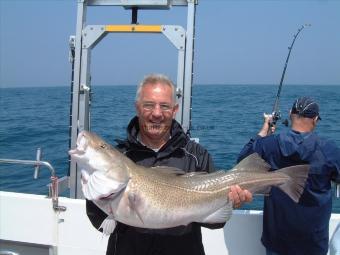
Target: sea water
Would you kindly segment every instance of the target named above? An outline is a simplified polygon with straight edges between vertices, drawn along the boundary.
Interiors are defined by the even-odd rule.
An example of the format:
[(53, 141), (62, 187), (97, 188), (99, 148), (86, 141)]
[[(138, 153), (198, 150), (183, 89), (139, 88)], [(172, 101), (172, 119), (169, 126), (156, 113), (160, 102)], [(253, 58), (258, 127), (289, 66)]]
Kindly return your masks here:
[[(59, 178), (68, 174), (68, 160), (70, 105), (70, 89), (66, 87), (36, 87), (32, 88), (16, 88), (0, 89), (0, 158), (23, 159), (34, 160), (36, 156), (36, 149), (41, 148), (43, 155), (42, 159), (52, 163)], [(277, 86), (271, 85), (195, 85), (193, 89), (192, 102), (192, 111), (191, 136), (199, 139), (200, 144), (207, 148), (211, 154), (217, 169), (231, 169), (236, 162), (237, 155), (250, 138), (256, 135), (263, 123), (263, 112), (271, 113), (277, 91)], [(92, 86), (91, 101), (91, 130), (97, 133), (105, 139), (113, 144), (115, 139), (123, 139), (126, 135), (126, 126), (135, 113), (134, 101), (136, 86)], [(316, 132), (324, 138), (333, 140), (340, 148), (340, 86), (310, 85), (284, 85), (280, 101), (282, 119), (288, 118), (288, 112), (294, 100), (300, 96), (310, 96), (316, 99), (320, 104), (322, 121), (319, 122)], [(41, 168), (39, 179), (33, 180), (33, 166), (0, 164), (0, 190), (40, 194), (47, 194), (50, 172), (45, 168)], [(252, 203), (244, 205), (243, 209), (262, 209), (262, 197), (256, 197)], [(333, 199), (333, 212), (340, 213), (340, 199)], [(277, 132), (283, 132), (288, 128), (278, 122)]]

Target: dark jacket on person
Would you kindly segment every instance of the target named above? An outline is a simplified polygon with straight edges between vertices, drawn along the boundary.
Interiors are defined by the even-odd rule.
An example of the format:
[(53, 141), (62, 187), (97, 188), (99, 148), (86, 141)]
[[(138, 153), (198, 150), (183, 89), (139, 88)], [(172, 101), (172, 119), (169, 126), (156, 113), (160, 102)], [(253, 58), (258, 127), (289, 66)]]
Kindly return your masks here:
[(327, 254), (328, 248), (329, 223), (332, 207), (332, 199), (331, 180), (340, 181), (340, 150), (336, 147), (335, 143), (321, 139), (313, 132), (302, 133), (291, 130), (285, 133), (271, 135), (263, 138), (259, 136), (249, 141), (240, 153), (238, 160), (239, 161), (255, 151), (266, 161), (270, 164), (273, 170), (299, 164), (310, 164), (309, 174), (304, 191), (300, 199), (299, 203), (296, 203), (278, 188), (273, 187), (269, 196), (265, 197), (264, 206), (262, 242), (264, 246), (282, 255), (300, 255), (304, 254), (313, 255), (320, 255)]
[[(108, 243), (107, 254), (124, 255), (165, 255), (169, 254), (184, 255), (199, 255), (204, 254), (200, 225), (197, 223), (193, 223), (186, 226), (181, 226), (173, 228), (156, 230), (137, 228), (118, 222), (114, 232), (110, 237)], [(211, 157), (203, 147), (191, 140), (183, 131), (180, 125), (174, 120), (172, 123), (170, 140), (157, 152), (141, 144), (137, 139), (139, 130), (138, 117), (134, 117), (131, 121), (127, 129), (127, 139), (123, 141), (119, 141), (116, 147), (128, 157), (138, 164), (149, 167), (154, 166), (169, 166), (178, 168), (187, 172), (203, 171), (210, 172), (214, 170), (214, 166)], [(102, 222), (107, 217), (92, 201), (86, 201), (87, 215), (94, 226), (98, 229)], [(217, 224), (215, 225), (206, 225), (210, 228), (221, 228), (224, 224)]]

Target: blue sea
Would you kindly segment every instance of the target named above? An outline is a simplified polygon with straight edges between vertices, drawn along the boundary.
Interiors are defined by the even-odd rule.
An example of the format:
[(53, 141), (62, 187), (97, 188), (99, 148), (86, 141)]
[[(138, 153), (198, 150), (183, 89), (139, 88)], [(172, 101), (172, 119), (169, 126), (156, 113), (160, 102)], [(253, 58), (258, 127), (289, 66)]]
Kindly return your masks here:
[[(32, 88), (0, 88), (0, 158), (23, 159), (34, 160), (36, 156), (36, 151), (38, 147), (42, 149), (43, 159), (51, 163), (54, 167), (59, 177), (65, 176), (68, 172), (69, 117), (70, 109), (70, 87), (36, 87)], [(195, 85), (193, 89), (192, 106), (192, 137), (199, 138), (199, 142), (210, 151), (218, 169), (230, 169), (235, 163), (236, 157), (243, 146), (253, 136), (257, 133), (261, 126), (264, 112), (271, 113), (277, 90), (277, 85)], [(92, 86), (91, 130), (97, 133), (113, 143), (115, 138), (124, 138), (127, 124), (134, 115), (134, 101), (136, 86)], [(280, 104), (283, 119), (287, 118), (289, 109), (295, 98), (303, 95), (312, 96), (321, 104), (321, 120), (316, 131), (323, 137), (334, 140), (340, 148), (340, 86), (323, 86), (283, 85)], [(49, 171), (42, 167), (39, 179), (33, 180), (33, 166), (0, 164), (0, 190), (40, 194), (47, 194), (47, 185), (49, 181)], [(244, 205), (243, 209), (262, 209), (262, 198), (257, 196), (251, 204)], [(334, 199), (333, 212), (340, 213), (340, 199)], [(281, 132), (287, 129), (284, 125), (279, 124), (276, 132)]]

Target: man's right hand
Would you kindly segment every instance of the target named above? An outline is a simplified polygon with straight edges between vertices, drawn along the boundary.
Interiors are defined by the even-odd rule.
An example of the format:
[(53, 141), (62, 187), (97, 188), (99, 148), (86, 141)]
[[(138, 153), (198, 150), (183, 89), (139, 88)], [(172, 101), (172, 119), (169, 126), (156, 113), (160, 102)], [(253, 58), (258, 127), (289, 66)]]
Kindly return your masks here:
[(262, 127), (258, 134), (259, 136), (264, 137), (271, 134), (275, 132), (275, 125), (271, 125), (273, 118), (272, 114), (265, 114), (264, 112), (263, 116), (264, 118), (264, 122)]
[(234, 185), (230, 187), (230, 191), (228, 195), (229, 199), (233, 202), (233, 208), (237, 208), (241, 207), (243, 203), (252, 201), (252, 194), (247, 190), (245, 190), (241, 189), (238, 185)]

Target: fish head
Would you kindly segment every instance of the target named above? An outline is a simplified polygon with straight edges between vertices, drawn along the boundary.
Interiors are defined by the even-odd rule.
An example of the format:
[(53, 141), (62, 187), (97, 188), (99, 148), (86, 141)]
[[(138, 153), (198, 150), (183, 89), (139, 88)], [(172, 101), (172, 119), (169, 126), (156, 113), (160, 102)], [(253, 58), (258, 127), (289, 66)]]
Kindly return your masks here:
[(105, 149), (108, 145), (100, 138), (94, 134), (86, 131), (83, 131), (79, 133), (76, 144), (76, 148), (69, 151), (69, 155), (76, 161), (78, 165), (88, 170), (97, 171), (107, 171), (109, 165), (110, 159), (105, 151)]
[(115, 149), (109, 144), (95, 134), (87, 131), (81, 131), (78, 136), (76, 146), (76, 148), (69, 151), (71, 158), (75, 160), (81, 169), (85, 169), (91, 174), (96, 171), (98, 171), (110, 178), (120, 182), (126, 182), (128, 178), (128, 167), (125, 163), (123, 155)]

